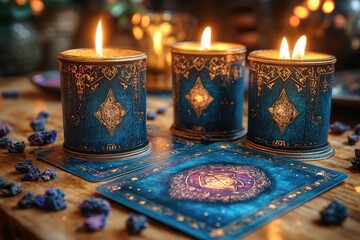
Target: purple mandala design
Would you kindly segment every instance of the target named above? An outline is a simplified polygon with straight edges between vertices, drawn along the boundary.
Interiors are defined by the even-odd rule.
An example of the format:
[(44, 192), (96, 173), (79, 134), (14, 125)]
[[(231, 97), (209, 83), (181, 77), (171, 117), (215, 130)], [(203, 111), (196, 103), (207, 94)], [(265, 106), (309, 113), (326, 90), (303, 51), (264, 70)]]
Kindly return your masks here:
[(170, 190), (170, 195), (172, 199), (177, 199), (192, 200), (204, 202), (234, 202), (247, 200), (255, 197), (272, 184), (264, 172), (255, 167), (246, 165), (227, 165), (217, 164), (215, 165), (207, 165), (195, 167), (179, 173), (173, 176), (170, 181), (171, 185)]

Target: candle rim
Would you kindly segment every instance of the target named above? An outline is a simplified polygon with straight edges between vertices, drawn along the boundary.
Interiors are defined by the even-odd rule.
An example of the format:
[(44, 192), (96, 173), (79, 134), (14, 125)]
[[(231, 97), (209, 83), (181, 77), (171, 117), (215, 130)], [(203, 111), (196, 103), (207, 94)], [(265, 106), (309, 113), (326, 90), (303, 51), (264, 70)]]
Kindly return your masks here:
[[(314, 56), (310, 58), (295, 59), (289, 58), (291, 59), (286, 59), (278, 57), (268, 56), (261, 55), (261, 53), (271, 53), (275, 56), (279, 56), (279, 51), (281, 50), (271, 49), (267, 49), (265, 50), (256, 50), (249, 53), (248, 60), (255, 60), (260, 62), (269, 63), (282, 63), (299, 65), (304, 64), (321, 64), (328, 63), (332, 64), (336, 62), (336, 60), (335, 56), (329, 54), (311, 51), (305, 51), (304, 57), (308, 56)], [(322, 57), (315, 57), (315, 55), (320, 56)]]
[[(58, 54), (58, 58), (66, 60), (80, 61), (85, 62), (92, 62), (123, 61), (127, 61), (145, 59), (147, 55), (143, 52), (138, 50), (133, 49), (121, 48), (105, 48), (103, 49), (104, 53), (104, 56), (100, 56), (97, 54), (95, 49), (91, 48), (79, 48), (75, 49), (71, 49), (63, 51)], [(117, 55), (112, 55), (106, 56), (106, 53), (110, 51), (112, 51), (118, 53), (122, 52), (126, 52), (129, 54)], [(82, 55), (78, 54), (80, 53), (84, 54)]]
[[(193, 54), (204, 55), (215, 54), (213, 55), (219, 54), (238, 53), (242, 53), (246, 52), (246, 46), (240, 44), (227, 42), (213, 41), (211, 43), (212, 46), (217, 45), (228, 45), (229, 47), (230, 48), (222, 49), (208, 49), (202, 50), (200, 49), (201, 45), (201, 43), (196, 41), (188, 41), (184, 42), (181, 42), (175, 43), (171, 45), (171, 51), (177, 53), (182, 53)], [(186, 46), (190, 46), (194, 48), (188, 49), (186, 47)]]

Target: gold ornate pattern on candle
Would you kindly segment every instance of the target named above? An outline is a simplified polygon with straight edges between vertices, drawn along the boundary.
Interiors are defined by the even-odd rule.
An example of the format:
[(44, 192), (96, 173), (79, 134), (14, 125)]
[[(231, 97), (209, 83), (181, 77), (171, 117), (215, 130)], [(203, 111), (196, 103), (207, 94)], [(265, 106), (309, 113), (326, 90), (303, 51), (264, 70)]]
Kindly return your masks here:
[(283, 133), (286, 128), (299, 114), (295, 107), (290, 101), (286, 93), (286, 89), (283, 89), (279, 97), (268, 110), (272, 116), (274, 121), (275, 121), (278, 126), (281, 133), (282, 135)]
[[(101, 80), (105, 78), (111, 82), (114, 78), (118, 80), (120, 85), (125, 89), (131, 84), (135, 87), (140, 87), (145, 88), (145, 82), (139, 83), (139, 76), (140, 72), (146, 71), (146, 61), (139, 61), (134, 64), (126, 64), (109, 66), (105, 65), (82, 65), (67, 63), (62, 63), (60, 66), (60, 72), (70, 73), (74, 76), (76, 83), (78, 96), (81, 101), (86, 87), (94, 91), (98, 88)], [(69, 88), (68, 91), (69, 95), (71, 95), (71, 91)], [(134, 98), (138, 98), (137, 94)]]
[[(85, 99), (85, 93), (87, 89), (91, 91), (96, 91), (102, 82), (103, 81), (117, 81), (122, 89), (126, 90), (130, 86), (132, 87), (133, 97), (133, 104), (136, 105), (140, 100), (140, 93), (139, 89), (145, 89), (146, 81), (145, 83), (145, 78), (140, 78), (140, 74), (144, 74), (146, 71), (146, 60), (140, 60), (134, 63), (115, 65), (108, 65), (90, 64), (86, 65), (60, 61), (59, 68), (60, 68), (60, 72), (65, 80), (65, 88), (67, 92), (67, 97), (72, 98), (72, 101), (80, 101), (80, 105)], [(85, 117), (78, 109), (72, 109), (72, 113), (71, 119), (74, 126), (78, 126)], [(135, 111), (134, 113), (135, 119), (132, 121), (140, 122), (144, 121), (144, 112)], [(76, 91), (70, 87), (71, 83), (66, 81), (73, 81), (75, 79)], [(110, 126), (109, 135), (113, 132)]]
[[(251, 87), (257, 87), (256, 96), (261, 96), (264, 86), (271, 90), (275, 84), (279, 84), (279, 79), (284, 82), (287, 81), (293, 81), (296, 88), (299, 93), (307, 88), (310, 95), (310, 103), (312, 103), (312, 110), (307, 114), (314, 125), (319, 124), (322, 120), (318, 113), (319, 112), (317, 98), (320, 90), (324, 93), (332, 90), (332, 78), (325, 78), (320, 82), (321, 76), (334, 73), (334, 65), (332, 64), (322, 66), (286, 67), (282, 66), (265, 64), (252, 61), (249, 64), (250, 71), (252, 71), (256, 74), (250, 74), (249, 82)], [(249, 111), (254, 118), (258, 113), (258, 109), (253, 108)]]
[(188, 101), (191, 107), (192, 107), (196, 114), (198, 119), (199, 119), (202, 113), (207, 109), (210, 104), (214, 99), (203, 85), (201, 81), (200, 77), (198, 77), (196, 82), (194, 86), (193, 86), (185, 97)]
[(102, 125), (107, 128), (108, 131), (111, 136), (113, 136), (113, 133), (116, 127), (121, 123), (122, 119), (127, 112), (125, 108), (123, 107), (121, 103), (117, 102), (114, 96), (112, 89), (110, 89), (104, 102), (99, 106), (98, 111), (94, 113), (94, 116), (96, 116)]
[[(245, 64), (243, 60), (245, 55), (244, 53), (240, 54), (231, 54), (224, 56), (209, 57), (195, 56), (186, 56), (180, 55), (173, 53), (173, 58), (172, 62), (173, 72), (176, 76), (175, 81), (179, 82), (181, 77), (188, 79), (191, 70), (195, 69), (194, 70), (198, 72), (202, 71), (202, 70), (207, 68), (210, 80), (214, 80), (216, 76), (221, 78), (220, 79), (224, 85), (230, 85), (232, 81), (236, 81), (243, 76), (243, 68), (237, 66), (233, 63), (241, 62)], [(174, 94), (176, 98), (175, 101), (179, 100), (178, 98), (179, 94)], [(175, 92), (179, 93), (179, 89), (175, 88)], [(175, 84), (175, 87), (179, 86), (179, 84)]]
[[(311, 92), (310, 90), (310, 95), (315, 96), (317, 92), (316, 88), (317, 82), (320, 78), (321, 75), (325, 74), (334, 73), (334, 65), (321, 66), (315, 67), (287, 67), (272, 65), (268, 65), (260, 63), (254, 62), (250, 62), (249, 66), (251, 71), (255, 71), (257, 76), (256, 83), (258, 91), (258, 96), (260, 95), (264, 84), (270, 89), (274, 86), (278, 79), (280, 79), (284, 82), (288, 80), (294, 81), (296, 87), (298, 92), (300, 92), (310, 84)], [(328, 91), (332, 87), (330, 83), (322, 83), (322, 86), (320, 86), (324, 92)], [(250, 80), (250, 84), (253, 85), (255, 84), (255, 79), (251, 78)]]

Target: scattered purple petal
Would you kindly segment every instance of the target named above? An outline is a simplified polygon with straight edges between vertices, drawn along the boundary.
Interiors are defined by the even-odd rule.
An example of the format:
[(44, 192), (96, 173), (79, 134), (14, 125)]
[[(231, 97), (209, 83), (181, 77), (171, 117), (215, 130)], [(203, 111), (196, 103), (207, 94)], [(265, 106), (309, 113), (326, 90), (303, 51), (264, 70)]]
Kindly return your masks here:
[(18, 98), (19, 94), (19, 92), (15, 90), (6, 90), (8, 91), (3, 91), (2, 94), (2, 98), (6, 99), (13, 98)]
[(30, 159), (26, 159), (23, 161), (19, 161), (19, 163), (15, 166), (15, 170), (21, 173), (27, 173), (32, 166), (33, 166), (32, 164), (32, 160)]
[(158, 108), (156, 113), (158, 114), (162, 114), (166, 112), (167, 110), (167, 108), (163, 106), (162, 106)]
[(345, 124), (341, 122), (336, 121), (335, 123), (334, 121), (334, 123), (330, 125), (330, 132), (333, 134), (337, 135), (341, 134), (346, 131), (350, 129), (351, 128), (350, 125)]
[(49, 144), (55, 142), (57, 137), (57, 130), (53, 130), (51, 131), (37, 132), (29, 136), (28, 139), (30, 142), (30, 146), (41, 146)]
[(338, 225), (342, 224), (349, 215), (349, 212), (345, 205), (344, 205), (339, 201), (336, 200), (331, 203), (323, 210), (320, 212), (321, 218), (323, 223), (327, 225)]
[(146, 216), (139, 214), (130, 213), (129, 216), (129, 217), (126, 222), (126, 227), (128, 232), (132, 234), (138, 234), (144, 229), (148, 226), (148, 220)]
[(356, 148), (354, 151), (355, 155), (355, 157), (359, 159), (360, 161), (360, 148)]
[(38, 208), (43, 209), (45, 203), (46, 195), (39, 195), (35, 197), (35, 206)]
[(22, 181), (35, 181), (39, 179), (41, 174), (41, 171), (38, 167), (34, 166), (30, 166), (28, 171), (21, 180)]
[(110, 205), (108, 201), (102, 198), (96, 197), (91, 197), (86, 199), (79, 205), (79, 208), (82, 214), (86, 217), (88, 217), (93, 215), (97, 215), (101, 214), (107, 217), (110, 211)]
[(54, 188), (50, 188), (46, 190), (45, 195), (40, 195), (36, 196), (35, 201), (36, 206), (41, 209), (55, 211), (64, 210), (67, 206), (64, 198), (65, 194), (59, 189)]
[(7, 149), (9, 145), (13, 144), (12, 143), (12, 139), (8, 138), (4, 138), (0, 140), (0, 149)]
[(356, 148), (354, 151), (355, 153), (355, 157), (351, 162), (354, 169), (359, 170), (360, 170), (360, 148)]
[(38, 131), (44, 131), (45, 129), (45, 122), (46, 120), (42, 118), (39, 118), (32, 120), (30, 124), (31, 128), (35, 131), (37, 132)]
[(356, 158), (355, 158), (351, 161), (353, 169), (360, 170), (360, 159)]
[(0, 121), (0, 138), (1, 138), (7, 135), (8, 134), (12, 131), (12, 127), (6, 122), (4, 121)]
[(25, 145), (24, 141), (18, 141), (20, 142), (13, 143), (8, 145), (7, 149), (9, 153), (23, 153), (25, 149)]
[(31, 192), (29, 192), (23, 196), (18, 203), (18, 206), (21, 208), (25, 209), (34, 208), (35, 206), (35, 197), (33, 193)]
[(57, 175), (56, 170), (49, 168), (47, 168), (42, 174), (41, 172), (41, 176), (40, 176), (42, 180), (47, 181), (53, 180), (57, 178)]
[(1, 192), (7, 196), (15, 196), (21, 193), (22, 191), (22, 189), (18, 184), (14, 183), (7, 183), (7, 184), (3, 186), (0, 188), (0, 192)]
[(349, 145), (354, 145), (360, 140), (360, 136), (354, 133), (350, 133), (348, 136), (348, 141)]
[(85, 222), (84, 224), (87, 230), (92, 231), (92, 232), (97, 231), (105, 227), (106, 225), (106, 216), (102, 214), (98, 214), (100, 215), (94, 215), (86, 218)]
[(147, 120), (155, 120), (156, 118), (156, 114), (153, 112), (148, 112), (147, 115)]

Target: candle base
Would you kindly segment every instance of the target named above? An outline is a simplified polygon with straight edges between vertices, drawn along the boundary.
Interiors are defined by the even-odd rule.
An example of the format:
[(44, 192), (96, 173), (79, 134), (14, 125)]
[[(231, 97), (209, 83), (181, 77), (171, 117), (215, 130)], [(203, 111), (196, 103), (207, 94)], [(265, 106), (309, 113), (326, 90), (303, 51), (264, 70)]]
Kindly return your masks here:
[(285, 150), (266, 147), (253, 142), (247, 138), (246, 138), (244, 143), (246, 147), (257, 150), (265, 152), (271, 154), (278, 155), (296, 160), (306, 161), (311, 160), (317, 160), (326, 159), (332, 157), (335, 153), (333, 149), (329, 143), (327, 143), (327, 145), (317, 148), (304, 150), (305, 149), (293, 150)]
[(184, 128), (179, 127), (174, 125), (173, 124), (170, 130), (171, 130), (173, 134), (179, 137), (196, 140), (199, 141), (205, 136), (210, 136), (210, 138), (206, 141), (213, 142), (220, 142), (222, 141), (227, 142), (231, 142), (241, 140), (245, 137), (246, 133), (246, 130), (244, 129), (234, 131), (220, 132), (201, 132)]
[(129, 151), (126, 151), (118, 153), (108, 153), (104, 154), (98, 153), (100, 154), (94, 153), (85, 153), (73, 150), (70, 149), (64, 146), (63, 147), (65, 153), (67, 157), (73, 157), (86, 160), (89, 161), (94, 161), (113, 160), (123, 158), (129, 158), (129, 157), (145, 155), (151, 151), (150, 144), (146, 144), (146, 145), (140, 148)]

